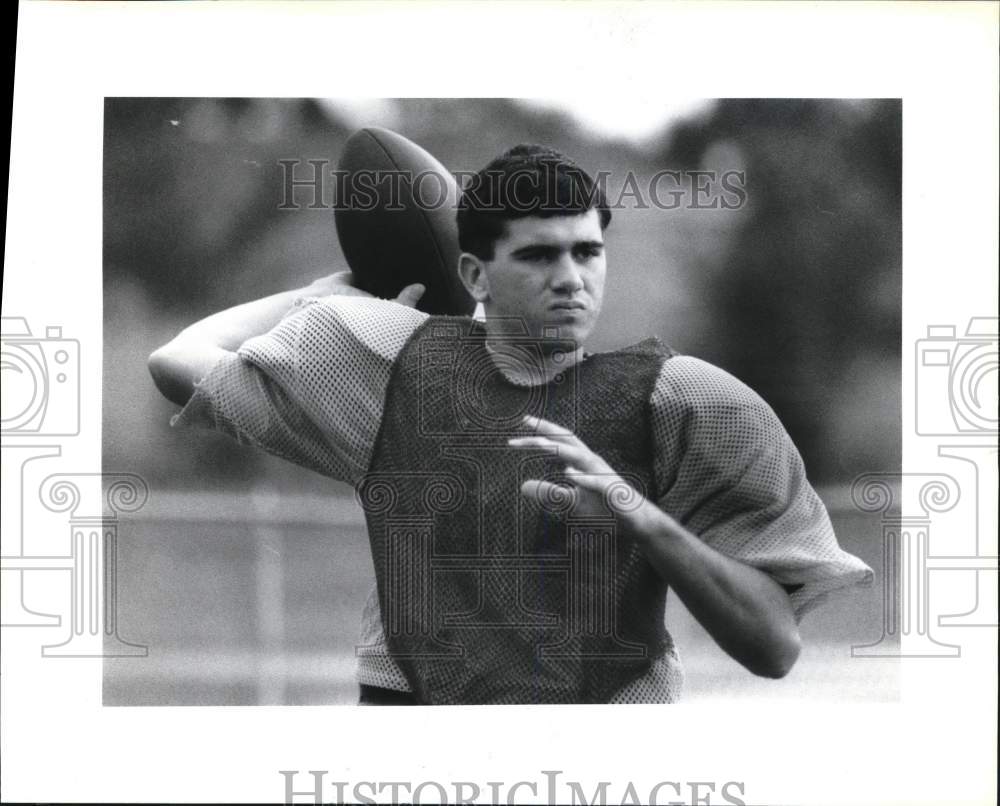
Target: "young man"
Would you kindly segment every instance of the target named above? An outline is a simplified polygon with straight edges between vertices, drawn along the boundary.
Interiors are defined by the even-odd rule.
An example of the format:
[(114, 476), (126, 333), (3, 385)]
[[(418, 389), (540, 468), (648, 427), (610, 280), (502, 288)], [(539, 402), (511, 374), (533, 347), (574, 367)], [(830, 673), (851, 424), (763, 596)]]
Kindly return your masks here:
[(606, 269), (603, 233), (612, 215), (591, 178), (563, 155), (538, 146), (518, 146), (487, 165), (463, 196), (458, 214), (461, 280), (484, 309), (486, 320), (427, 316), (412, 309), (422, 290), (412, 285), (391, 302), (359, 293), (343, 275), (225, 311), (190, 327), (150, 357), (150, 371), (163, 394), (184, 407), (173, 424), (209, 427), (355, 486), (366, 514), (378, 584), (364, 611), (359, 670), (363, 703), (673, 702), (680, 694), (683, 671), (662, 617), (669, 586), (723, 649), (754, 674), (781, 678), (799, 654), (798, 619), (832, 590), (871, 580), (871, 569), (838, 547), (826, 511), (807, 481), (800, 457), (772, 411), (754, 392), (720, 369), (649, 340), (611, 353), (587, 354), (582, 348), (601, 311)]

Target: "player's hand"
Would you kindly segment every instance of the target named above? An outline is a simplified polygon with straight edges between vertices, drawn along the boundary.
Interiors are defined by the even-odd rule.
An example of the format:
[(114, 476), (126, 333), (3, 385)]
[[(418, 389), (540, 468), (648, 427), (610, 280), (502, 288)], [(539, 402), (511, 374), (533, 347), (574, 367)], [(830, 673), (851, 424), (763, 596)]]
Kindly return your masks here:
[[(311, 284), (310, 291), (316, 296), (328, 296), (332, 295), (355, 296), (373, 298), (373, 295), (357, 287), (354, 282), (353, 274), (349, 271), (341, 271), (318, 279)], [(425, 290), (423, 284), (412, 284), (402, 289), (394, 301), (409, 307), (416, 307)]]
[(547, 480), (533, 479), (524, 482), (521, 487), (522, 495), (540, 501), (566, 502), (569, 495), (574, 499), (570, 513), (578, 517), (614, 517), (627, 532), (641, 528), (650, 514), (648, 507), (655, 507), (643, 493), (620, 476), (610, 465), (570, 431), (554, 423), (535, 417), (524, 417), (525, 425), (535, 430), (535, 435), (509, 439), (507, 444), (512, 448), (548, 453), (564, 461), (566, 484), (557, 484)]
[(403, 288), (394, 300), (398, 303), (414, 309), (426, 290), (424, 285), (418, 283), (409, 285)]

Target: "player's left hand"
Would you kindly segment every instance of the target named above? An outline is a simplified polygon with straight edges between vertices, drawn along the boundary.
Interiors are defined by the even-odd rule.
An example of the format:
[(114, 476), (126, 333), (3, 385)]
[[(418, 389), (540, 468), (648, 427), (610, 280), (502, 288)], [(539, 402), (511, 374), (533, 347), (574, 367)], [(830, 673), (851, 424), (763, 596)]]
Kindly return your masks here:
[(548, 480), (532, 479), (524, 482), (521, 487), (522, 495), (540, 501), (565, 501), (567, 496), (573, 496), (572, 515), (579, 517), (614, 517), (627, 532), (640, 528), (650, 515), (648, 508), (654, 506), (643, 493), (625, 480), (600, 456), (568, 429), (546, 420), (530, 416), (524, 418), (525, 426), (535, 429), (536, 435), (508, 439), (509, 447), (548, 453), (564, 461), (567, 484), (556, 484)]

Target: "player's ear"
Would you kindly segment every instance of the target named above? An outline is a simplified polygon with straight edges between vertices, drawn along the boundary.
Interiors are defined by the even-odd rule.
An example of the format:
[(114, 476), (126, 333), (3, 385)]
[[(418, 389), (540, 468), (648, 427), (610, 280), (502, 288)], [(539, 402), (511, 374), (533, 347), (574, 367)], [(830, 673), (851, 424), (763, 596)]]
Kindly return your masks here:
[(489, 296), (489, 286), (484, 264), (482, 260), (473, 254), (463, 252), (459, 259), (459, 275), (469, 294), (478, 302), (485, 302)]

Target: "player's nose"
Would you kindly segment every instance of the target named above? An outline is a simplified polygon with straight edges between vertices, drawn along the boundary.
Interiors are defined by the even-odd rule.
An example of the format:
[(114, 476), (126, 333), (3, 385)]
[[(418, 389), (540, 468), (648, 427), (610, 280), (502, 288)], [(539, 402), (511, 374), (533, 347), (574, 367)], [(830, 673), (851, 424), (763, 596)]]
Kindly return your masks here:
[(559, 260), (554, 262), (551, 268), (550, 281), (550, 287), (557, 291), (570, 294), (575, 293), (582, 289), (584, 285), (580, 268), (570, 253), (564, 253)]

